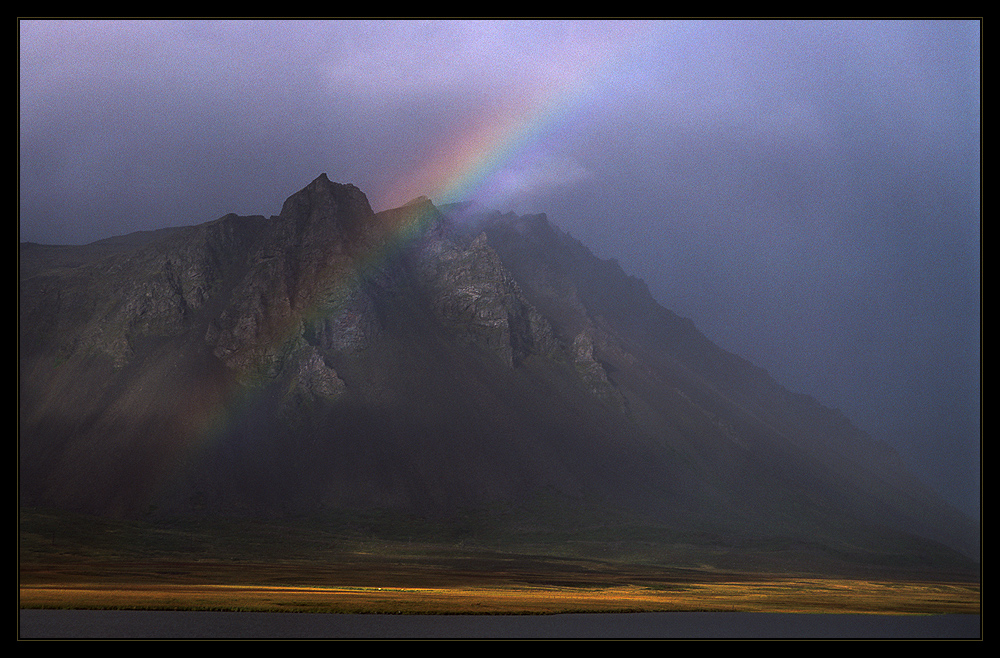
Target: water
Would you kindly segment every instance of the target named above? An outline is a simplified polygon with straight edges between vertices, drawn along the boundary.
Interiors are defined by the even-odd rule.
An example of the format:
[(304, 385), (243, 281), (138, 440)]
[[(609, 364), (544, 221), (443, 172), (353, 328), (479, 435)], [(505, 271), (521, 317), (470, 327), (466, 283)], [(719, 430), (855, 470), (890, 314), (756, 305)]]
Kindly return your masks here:
[(981, 615), (853, 615), (697, 612), (475, 616), (471, 615), (361, 615), (339, 614), (123, 611), (64, 610), (20, 610), (18, 636), (22, 639), (118, 638), (147, 639), (187, 638), (306, 639), (622, 639), (861, 639), (981, 639)]

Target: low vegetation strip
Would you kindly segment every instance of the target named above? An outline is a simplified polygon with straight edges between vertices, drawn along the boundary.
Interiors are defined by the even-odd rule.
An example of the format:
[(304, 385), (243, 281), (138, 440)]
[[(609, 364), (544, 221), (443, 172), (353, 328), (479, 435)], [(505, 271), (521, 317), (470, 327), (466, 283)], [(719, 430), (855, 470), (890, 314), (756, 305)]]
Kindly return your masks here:
[(626, 586), (588, 588), (548, 586), (461, 587), (351, 587), (164, 584), (64, 583), (21, 585), (20, 607), (27, 608), (202, 610), (428, 614), (547, 614), (577, 612), (713, 611), (901, 614), (980, 613), (980, 585), (965, 583), (914, 583), (835, 579), (786, 579), (727, 582), (686, 583), (672, 587)]

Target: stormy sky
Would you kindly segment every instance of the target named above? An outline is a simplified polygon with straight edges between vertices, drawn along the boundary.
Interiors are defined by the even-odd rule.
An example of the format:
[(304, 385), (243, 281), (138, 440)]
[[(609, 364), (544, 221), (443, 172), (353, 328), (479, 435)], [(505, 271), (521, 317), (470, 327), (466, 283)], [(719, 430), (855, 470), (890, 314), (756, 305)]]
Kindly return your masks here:
[(980, 22), (973, 20), (891, 21), (149, 21), (19, 21), (19, 241), (76, 245), (127, 232), (211, 221), (226, 213), (277, 215), (284, 199), (320, 174), (360, 187), (378, 211), (426, 194), (437, 203), (471, 198), (503, 211), (545, 212), (554, 223), (645, 282), (662, 305), (692, 320), (713, 341), (766, 369), (783, 385), (841, 410), (862, 429), (897, 448), (918, 474), (960, 508), (978, 516), (980, 493), (980, 153), (981, 139)]

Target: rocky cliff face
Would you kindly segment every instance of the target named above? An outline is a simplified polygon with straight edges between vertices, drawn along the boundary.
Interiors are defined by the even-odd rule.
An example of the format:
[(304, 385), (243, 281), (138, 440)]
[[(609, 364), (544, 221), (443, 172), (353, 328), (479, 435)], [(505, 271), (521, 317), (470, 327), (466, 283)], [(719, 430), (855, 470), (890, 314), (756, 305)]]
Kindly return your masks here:
[(644, 285), (538, 216), (456, 213), (424, 199), (376, 215), (359, 189), (331, 182), (324, 174), (287, 200), (278, 216), (226, 217), (202, 225), (125, 237), (72, 249), (22, 244), (20, 291), (20, 491), (22, 502), (125, 515), (164, 512), (268, 513), (325, 509), (391, 508), (438, 515), (474, 506), (518, 505), (554, 496), (667, 526), (757, 537), (778, 535), (829, 543), (870, 541), (886, 528), (944, 541), (968, 551), (974, 543), (962, 521), (911, 480), (882, 448), (836, 412), (784, 390), (761, 370), (713, 345), (688, 321), (657, 305)]

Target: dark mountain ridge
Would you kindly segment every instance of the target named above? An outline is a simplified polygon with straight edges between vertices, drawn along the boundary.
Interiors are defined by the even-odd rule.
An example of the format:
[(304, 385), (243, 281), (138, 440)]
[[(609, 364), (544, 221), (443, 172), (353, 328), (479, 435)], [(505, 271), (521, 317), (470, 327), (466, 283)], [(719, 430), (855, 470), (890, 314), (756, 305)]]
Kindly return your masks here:
[[(602, 259), (540, 215), (522, 217), (416, 200), (399, 209), (374, 214), (361, 190), (321, 176), (286, 201), (279, 216), (226, 216), (202, 225), (124, 236), (76, 248), (21, 244), (19, 302), (19, 488), (21, 503), (128, 517), (179, 514), (318, 514), (335, 510), (389, 510), (446, 519), (469, 509), (496, 510), (523, 523), (557, 523), (564, 512), (585, 525), (614, 518), (707, 537), (799, 542), (878, 561), (891, 553), (916, 563), (978, 557), (978, 528), (909, 476), (889, 449), (852, 426), (842, 414), (784, 389), (762, 370), (714, 345), (689, 322), (657, 304), (644, 283)], [(540, 500), (563, 512), (538, 515)]]

